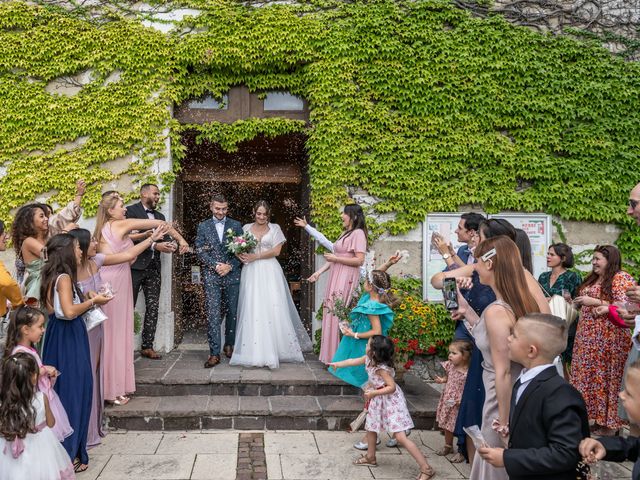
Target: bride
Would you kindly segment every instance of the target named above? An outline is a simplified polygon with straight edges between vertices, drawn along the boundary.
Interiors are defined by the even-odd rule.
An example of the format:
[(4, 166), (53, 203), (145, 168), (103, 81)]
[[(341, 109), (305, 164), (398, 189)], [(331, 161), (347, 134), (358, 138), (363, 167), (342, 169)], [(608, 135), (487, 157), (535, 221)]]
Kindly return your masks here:
[(311, 341), (304, 329), (290, 294), (289, 288), (281, 267), (276, 258), (280, 254), (282, 246), (286, 239), (281, 229), (277, 224), (269, 223), (270, 208), (266, 201), (262, 200), (255, 205), (253, 210), (255, 222), (245, 225), (242, 230), (251, 232), (259, 242), (253, 253), (238, 256), (243, 263), (238, 304), (238, 325), (234, 349), (230, 364), (261, 367), (278, 368), (280, 362), (304, 362), (302, 351), (310, 351), (312, 347)]

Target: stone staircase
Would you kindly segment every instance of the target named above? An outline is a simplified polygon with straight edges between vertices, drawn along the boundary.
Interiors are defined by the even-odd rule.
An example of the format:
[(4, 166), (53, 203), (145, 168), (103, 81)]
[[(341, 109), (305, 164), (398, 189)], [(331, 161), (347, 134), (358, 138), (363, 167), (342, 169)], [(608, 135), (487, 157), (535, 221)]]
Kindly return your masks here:
[[(160, 360), (137, 358), (135, 363), (137, 391), (127, 405), (107, 407), (105, 414), (108, 427), (112, 429), (143, 430), (194, 430), (217, 429), (258, 430), (344, 430), (363, 408), (363, 400), (358, 390), (328, 373), (324, 365), (313, 355), (307, 355), (304, 364), (283, 364), (276, 370), (230, 366), (225, 358), (221, 364), (211, 369), (202, 368), (208, 354), (205, 350), (172, 351)], [(433, 427), (439, 393), (412, 375), (407, 374), (402, 385), (416, 429), (429, 429)]]

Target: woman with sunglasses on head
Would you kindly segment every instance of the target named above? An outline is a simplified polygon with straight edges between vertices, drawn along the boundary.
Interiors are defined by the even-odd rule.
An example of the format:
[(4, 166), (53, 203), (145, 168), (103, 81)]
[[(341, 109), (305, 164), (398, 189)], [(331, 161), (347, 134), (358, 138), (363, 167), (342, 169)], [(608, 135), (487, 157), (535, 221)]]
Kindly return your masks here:
[[(518, 376), (522, 367), (510, 361), (507, 340), (516, 320), (528, 313), (541, 311), (528, 287), (520, 255), (516, 244), (506, 236), (499, 236), (481, 242), (475, 250), (477, 261), (475, 268), (482, 283), (491, 287), (497, 299), (483, 310), (481, 317), (472, 330), (476, 343), (483, 356), (483, 381), (485, 389), (485, 399), (482, 422), (482, 433), (488, 445), (492, 447), (506, 447), (512, 387)], [(484, 480), (491, 479), (509, 479), (505, 469), (494, 467), (476, 454), (472, 465), (471, 478)]]
[(590, 419), (593, 423), (593, 433), (602, 436), (612, 435), (624, 425), (618, 413), (618, 399), (625, 365), (631, 346), (631, 337), (628, 329), (618, 327), (609, 321), (609, 304), (627, 302), (626, 291), (635, 285), (633, 278), (621, 269), (621, 257), (618, 249), (611, 245), (595, 246), (592, 262), (592, 271), (578, 289), (578, 296), (574, 298), (574, 304), (580, 308), (580, 319), (577, 329), (574, 346), (571, 373), (571, 382), (581, 393), (585, 401)]

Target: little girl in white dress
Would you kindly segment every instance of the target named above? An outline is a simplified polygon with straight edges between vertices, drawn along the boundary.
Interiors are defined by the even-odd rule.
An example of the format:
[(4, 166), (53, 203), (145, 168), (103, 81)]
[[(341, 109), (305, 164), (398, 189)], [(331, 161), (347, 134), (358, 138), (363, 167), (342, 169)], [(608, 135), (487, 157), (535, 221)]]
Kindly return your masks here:
[(391, 434), (395, 433), (395, 438), (410, 454), (418, 464), (420, 468), (420, 474), (416, 480), (429, 480), (435, 476), (435, 472), (429, 464), (420, 449), (406, 435), (406, 431), (412, 429), (414, 425), (409, 413), (403, 392), (394, 380), (393, 357), (395, 347), (391, 339), (382, 335), (373, 335), (368, 342), (365, 356), (359, 358), (330, 363), (329, 366), (339, 368), (365, 364), (368, 375), (368, 384), (364, 386), (364, 395), (367, 402), (365, 407), (368, 411), (365, 425), (368, 447), (367, 453), (355, 460), (353, 465), (364, 466), (377, 466), (376, 454), (376, 445), (378, 433), (385, 431)]
[(74, 469), (70, 459), (62, 445), (56, 438), (51, 428), (55, 424), (55, 420), (49, 408), (46, 396), (36, 388), (38, 380), (38, 365), (33, 356), (27, 353), (20, 352), (5, 358), (2, 367), (2, 385), (0, 389), (0, 463), (0, 475), (2, 479), (21, 480), (66, 480), (75, 479)]

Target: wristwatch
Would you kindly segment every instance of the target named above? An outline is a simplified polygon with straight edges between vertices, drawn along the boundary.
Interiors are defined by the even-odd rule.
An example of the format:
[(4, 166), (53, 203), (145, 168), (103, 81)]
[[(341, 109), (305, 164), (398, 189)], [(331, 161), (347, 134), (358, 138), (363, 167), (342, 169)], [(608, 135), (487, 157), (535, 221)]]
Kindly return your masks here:
[(449, 259), (452, 256), (448, 253), (444, 253), (443, 255), (442, 253), (442, 258), (445, 260)]

